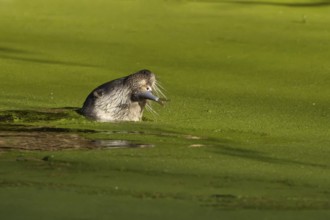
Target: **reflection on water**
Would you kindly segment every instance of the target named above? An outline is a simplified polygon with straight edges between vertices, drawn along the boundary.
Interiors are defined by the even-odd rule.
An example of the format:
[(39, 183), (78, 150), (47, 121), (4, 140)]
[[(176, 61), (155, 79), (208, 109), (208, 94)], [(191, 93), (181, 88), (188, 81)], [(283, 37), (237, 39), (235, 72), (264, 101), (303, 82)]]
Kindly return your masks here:
[(154, 147), (154, 145), (152, 144), (136, 143), (132, 141), (107, 139), (103, 140), (91, 140), (83, 137), (78, 134), (67, 133), (59, 132), (22, 132), (6, 131), (2, 131), (0, 134), (0, 150), (10, 150), (14, 149), (19, 150), (44, 150), (51, 151), (69, 149), (94, 149), (103, 148), (107, 149), (116, 148), (137, 148)]
[(88, 141), (80, 136), (75, 134), (71, 134), (52, 132), (16, 132), (11, 131), (7, 132), (0, 132), (0, 149), (5, 150), (13, 149), (26, 150), (48, 150), (71, 149), (84, 148), (88, 147)]
[[(12, 110), (0, 111), (0, 150), (8, 150), (12, 149), (21, 150), (45, 150), (49, 151), (69, 149), (96, 149), (101, 148), (105, 149), (124, 148), (147, 148), (154, 147), (156, 143), (147, 143), (122, 139), (122, 135), (128, 136), (131, 140), (134, 135), (145, 136), (147, 141), (149, 137), (156, 137), (160, 139), (167, 138), (176, 139), (181, 142), (184, 141), (186, 146), (193, 147), (200, 147), (205, 145), (198, 143), (194, 141), (201, 141), (201, 137), (185, 134), (175, 133), (161, 130), (147, 131), (136, 131), (132, 130), (128, 131), (119, 130), (104, 131), (88, 129), (75, 129), (55, 127), (26, 125), (26, 123), (43, 123), (49, 121), (56, 121), (65, 120), (69, 118), (78, 119), (81, 117), (77, 112), (78, 108), (72, 107), (66, 107), (62, 108), (33, 110)], [(88, 133), (88, 138), (85, 137)], [(121, 138), (115, 138), (119, 136)]]
[(132, 147), (134, 148), (138, 147), (139, 148), (154, 147), (156, 145), (150, 144), (143, 144), (135, 143), (125, 140), (96, 140), (92, 143), (96, 146), (98, 146), (104, 148), (119, 148)]
[[(162, 132), (152, 132), (152, 133), (137, 131), (104, 131), (86, 130), (58, 128), (48, 127), (27, 127), (23, 125), (11, 126), (7, 125), (4, 127), (0, 126), (0, 150), (10, 150), (14, 149), (19, 150), (44, 150), (51, 151), (69, 149), (104, 149), (127, 148), (147, 148), (156, 147), (155, 143), (148, 143), (142, 142), (115, 138), (117, 134), (121, 135), (124, 134), (131, 137), (133, 135), (142, 135), (146, 137), (151, 136), (176, 138), (179, 140), (185, 140), (189, 141), (186, 143), (188, 147), (203, 147), (208, 145), (200, 143), (191, 143), (191, 141), (199, 141), (202, 139), (196, 136)], [(93, 134), (102, 135), (102, 138), (93, 138)], [(84, 137), (85, 134), (90, 134), (88, 138)], [(107, 138), (108, 136), (112, 138)]]
[[(121, 131), (99, 131), (88, 129), (74, 129), (51, 127), (45, 127), (25, 125), (26, 122), (31, 123), (62, 120), (69, 118), (75, 118), (79, 119), (80, 115), (76, 114), (77, 108), (71, 107), (64, 107), (66, 108), (33, 110), (9, 110), (0, 112), (0, 150), (9, 150), (13, 149), (20, 150), (45, 150), (49, 151), (69, 149), (97, 149), (102, 148), (106, 149), (121, 148), (137, 148), (154, 147), (154, 144), (146, 143), (141, 143), (134, 141), (122, 140), (118, 140), (113, 136), (117, 134), (142, 134), (134, 131), (125, 132)], [(87, 138), (83, 136), (87, 134), (102, 134), (104, 138), (103, 139)]]

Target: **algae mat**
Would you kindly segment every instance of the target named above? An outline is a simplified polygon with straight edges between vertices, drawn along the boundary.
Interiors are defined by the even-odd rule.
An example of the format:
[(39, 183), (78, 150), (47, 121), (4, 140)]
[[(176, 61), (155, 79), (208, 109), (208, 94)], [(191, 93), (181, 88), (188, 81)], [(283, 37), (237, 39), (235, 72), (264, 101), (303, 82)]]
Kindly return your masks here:
[[(142, 219), (330, 219), (330, 174), (329, 170), (330, 142), (330, 103), (329, 31), (330, 13), (329, 1), (156, 1), (54, 0), (44, 1), (0, 0), (0, 219), (7, 219)], [(75, 112), (92, 89), (106, 81), (123, 76), (144, 68), (152, 70), (162, 83), (171, 101), (164, 107), (153, 106), (158, 114), (146, 112), (141, 123), (98, 123), (87, 120)]]

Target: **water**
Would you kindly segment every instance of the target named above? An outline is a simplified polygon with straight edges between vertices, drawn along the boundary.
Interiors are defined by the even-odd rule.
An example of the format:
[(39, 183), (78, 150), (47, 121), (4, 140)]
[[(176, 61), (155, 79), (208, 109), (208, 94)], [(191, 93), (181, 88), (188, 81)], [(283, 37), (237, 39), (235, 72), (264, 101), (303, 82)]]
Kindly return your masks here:
[[(31, 151), (35, 150), (52, 151), (68, 149), (104, 149), (127, 148), (146, 148), (155, 147), (156, 143), (143, 142), (126, 139), (115, 139), (116, 136), (126, 136), (126, 138), (131, 138), (135, 136), (152, 136), (162, 138), (175, 138), (185, 140), (199, 140), (202, 138), (194, 135), (154, 131), (154, 132), (115, 130), (111, 131), (107, 130), (77, 129), (46, 126), (39, 125), (38, 123), (44, 124), (53, 121), (70, 120), (70, 117), (77, 118), (79, 117), (76, 113), (76, 108), (64, 108), (60, 109), (24, 110), (17, 110), (0, 112), (0, 119), (2, 123), (0, 123), (0, 150), (22, 150)], [(206, 145), (195, 143), (188, 146), (191, 147), (201, 147)]]
[[(35, 0), (0, 1), (0, 67), (0, 219), (110, 219), (192, 219), (329, 219), (330, 196), (329, 151), (329, 75), (326, 68), (330, 50), (324, 26), (330, 21), (328, 7), (309, 3), (303, 0), (295, 5), (258, 3), (244, 4), (225, 1), (158, 1), (144, 0), (128, 1), (100, 0), (96, 1), (82, 0), (50, 1)], [(158, 116), (146, 112), (142, 123), (100, 123), (89, 121), (75, 112), (76, 108), (61, 108), (67, 106), (80, 107), (90, 91), (101, 83), (124, 76), (143, 68), (151, 69), (162, 83), (171, 102), (153, 107)]]

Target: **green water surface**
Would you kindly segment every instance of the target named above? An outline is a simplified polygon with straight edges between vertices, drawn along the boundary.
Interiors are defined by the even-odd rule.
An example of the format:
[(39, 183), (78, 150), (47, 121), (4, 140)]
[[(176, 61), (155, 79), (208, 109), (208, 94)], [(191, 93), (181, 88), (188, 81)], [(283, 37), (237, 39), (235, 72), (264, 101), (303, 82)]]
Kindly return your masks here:
[[(0, 0), (0, 219), (330, 219), (330, 65), (330, 1), (279, 1), (125, 0), (121, 1), (109, 0)], [(144, 121), (136, 123), (100, 123), (87, 120), (74, 111), (81, 106), (89, 92), (101, 83), (147, 68), (154, 72), (162, 84), (170, 101), (165, 106), (153, 105), (158, 114), (145, 112)]]

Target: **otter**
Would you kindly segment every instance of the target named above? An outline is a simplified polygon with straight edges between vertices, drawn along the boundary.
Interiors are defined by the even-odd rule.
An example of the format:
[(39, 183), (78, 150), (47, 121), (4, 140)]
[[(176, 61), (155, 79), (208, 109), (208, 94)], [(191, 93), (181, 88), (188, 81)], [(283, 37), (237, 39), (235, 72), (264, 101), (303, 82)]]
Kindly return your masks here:
[(154, 73), (148, 70), (144, 69), (130, 75), (110, 81), (99, 86), (88, 95), (80, 111), (81, 114), (90, 119), (103, 122), (122, 121), (141, 121), (143, 113), (145, 107), (149, 107), (152, 112), (151, 106), (150, 108), (148, 101), (149, 100), (162, 104), (166, 100), (164, 94), (159, 87)]

